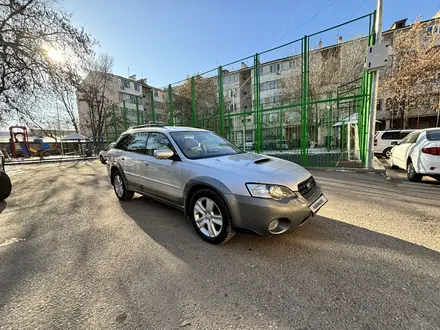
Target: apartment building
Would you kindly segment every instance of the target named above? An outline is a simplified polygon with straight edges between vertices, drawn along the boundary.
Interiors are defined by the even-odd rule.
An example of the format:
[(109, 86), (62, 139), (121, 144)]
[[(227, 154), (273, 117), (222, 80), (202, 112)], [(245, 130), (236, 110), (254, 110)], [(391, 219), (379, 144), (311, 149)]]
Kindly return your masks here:
[[(105, 138), (107, 133), (114, 134), (115, 130), (119, 132), (123, 131), (125, 127), (149, 122), (153, 121), (152, 114), (152, 110), (151, 95), (153, 95), (154, 108), (156, 117), (156, 121), (163, 122), (166, 118), (166, 96), (164, 92), (147, 84), (147, 79), (136, 80), (136, 75), (133, 75), (128, 78), (112, 74), (107, 74), (107, 79), (103, 79), (103, 73), (99, 72), (90, 72), (84, 80), (82, 84), (87, 84), (99, 90), (103, 90), (105, 80), (105, 87), (104, 94), (108, 102), (112, 107), (111, 112), (109, 111), (104, 134), (101, 138)], [(92, 131), (89, 124), (90, 113), (88, 104), (82, 100), (81, 92), (77, 92), (79, 121), (81, 133), (86, 136), (92, 137)]]
[[(381, 122), (377, 125), (377, 129), (390, 129), (409, 128), (413, 129), (422, 128), (434, 127), (438, 125), (440, 101), (440, 72), (438, 72), (436, 81), (431, 81), (422, 86), (418, 91), (419, 95), (411, 95), (407, 103), (402, 100), (397, 100), (395, 96), (388, 94), (381, 89), (381, 80), (379, 80), (379, 96), (377, 110), (377, 119)], [(394, 41), (399, 35), (407, 32), (411, 26), (407, 24), (407, 19), (403, 19), (393, 23), (390, 29), (383, 33), (383, 40), (390, 45), (387, 66), (381, 73), (381, 77), (393, 74), (393, 69), (394, 63), (399, 54), (393, 47)], [(422, 22), (423, 30), (420, 32), (429, 35), (439, 35), (440, 42), (440, 10), (433, 18)]]

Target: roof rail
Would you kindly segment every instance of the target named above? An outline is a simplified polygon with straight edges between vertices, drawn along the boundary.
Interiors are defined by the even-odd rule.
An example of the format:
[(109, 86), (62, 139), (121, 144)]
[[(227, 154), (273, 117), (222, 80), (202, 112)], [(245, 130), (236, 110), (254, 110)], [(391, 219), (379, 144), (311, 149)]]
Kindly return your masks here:
[(152, 127), (164, 127), (164, 125), (162, 124), (142, 124), (144, 125), (140, 125), (129, 127), (129, 130), (136, 129)]

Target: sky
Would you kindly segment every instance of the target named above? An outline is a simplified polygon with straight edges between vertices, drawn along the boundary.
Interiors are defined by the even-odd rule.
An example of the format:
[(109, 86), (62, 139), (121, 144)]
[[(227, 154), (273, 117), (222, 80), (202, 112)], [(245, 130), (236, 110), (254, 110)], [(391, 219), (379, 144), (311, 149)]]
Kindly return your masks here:
[[(376, 7), (376, 0), (243, 0), (161, 0), (157, 1), (145, 0), (65, 0), (61, 3), (73, 16), (74, 25), (81, 26), (100, 42), (100, 46), (95, 52), (110, 54), (114, 60), (114, 73), (123, 76), (136, 73), (137, 78), (147, 78), (150, 85), (162, 87), (196, 73), (204, 72), (219, 66), (296, 39), (372, 12)], [(419, 14), (428, 20), (440, 9), (440, 1), (415, 0), (384, 0), (384, 29), (388, 29), (394, 21), (405, 18), (412, 22)], [(324, 44), (335, 41), (338, 33), (347, 38), (364, 34), (368, 31), (368, 22), (364, 19), (361, 23), (342, 29), (334, 30), (322, 36)], [(312, 43), (319, 42), (317, 38)]]

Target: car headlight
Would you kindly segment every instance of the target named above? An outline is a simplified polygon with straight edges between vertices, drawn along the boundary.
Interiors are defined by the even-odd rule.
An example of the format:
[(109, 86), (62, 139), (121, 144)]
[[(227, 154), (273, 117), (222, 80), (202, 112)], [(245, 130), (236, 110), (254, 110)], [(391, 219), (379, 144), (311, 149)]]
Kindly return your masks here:
[(279, 200), (290, 197), (297, 197), (295, 193), (288, 188), (284, 186), (277, 185), (263, 184), (254, 184), (248, 183), (247, 185), (248, 190), (252, 197), (265, 198)]

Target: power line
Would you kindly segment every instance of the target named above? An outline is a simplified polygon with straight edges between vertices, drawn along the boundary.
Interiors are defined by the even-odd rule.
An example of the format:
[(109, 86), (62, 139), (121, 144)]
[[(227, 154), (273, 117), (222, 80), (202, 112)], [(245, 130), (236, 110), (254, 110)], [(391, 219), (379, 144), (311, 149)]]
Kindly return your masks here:
[(286, 32), (293, 22), (294, 20), (299, 14), (304, 5), (306, 4), (308, 0), (304, 0), (294, 15), (291, 19), (288, 24), (284, 30), (280, 35), (276, 41), (275, 41), (273, 46), (272, 46), (269, 48), (273, 48), (278, 41), (284, 36)]
[(334, 0), (334, 1), (328, 4), (327, 4), (319, 11), (304, 22), (299, 25), (289, 32), (284, 35), (286, 35), (290, 34), (297, 30), (298, 29), (303, 26), (311, 20), (316, 17), (324, 11), (329, 8), (337, 2), (340, 0)]

